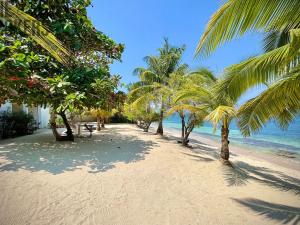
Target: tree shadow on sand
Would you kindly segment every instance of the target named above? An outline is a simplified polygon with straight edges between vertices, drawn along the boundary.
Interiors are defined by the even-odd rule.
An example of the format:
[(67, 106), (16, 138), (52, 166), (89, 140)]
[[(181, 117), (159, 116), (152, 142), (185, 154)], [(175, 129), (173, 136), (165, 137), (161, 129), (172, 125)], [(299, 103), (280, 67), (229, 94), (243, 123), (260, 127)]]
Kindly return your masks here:
[(143, 141), (134, 136), (124, 134), (120, 135), (117, 130), (112, 129), (109, 132), (103, 131), (99, 135), (95, 135), (91, 138), (79, 138), (74, 142), (54, 142), (52, 135), (49, 131), (40, 133), (32, 136), (27, 136), (0, 142), (0, 156), (8, 160), (8, 163), (0, 165), (0, 171), (16, 171), (20, 168), (34, 172), (39, 171), (46, 171), (53, 174), (59, 174), (68, 171), (78, 170), (80, 166), (87, 166), (90, 173), (103, 172), (113, 168), (115, 163), (121, 162), (128, 163), (139, 161), (144, 159), (146, 154), (153, 148), (155, 143), (151, 141)]
[(290, 191), (297, 195), (300, 195), (300, 180), (296, 178), (287, 175), (281, 172), (273, 170), (263, 167), (259, 167), (248, 164), (240, 161), (233, 164), (224, 165), (224, 176), (227, 181), (229, 186), (235, 186), (246, 185), (248, 181), (252, 180), (257, 182), (277, 189), (283, 191)]
[(249, 208), (260, 215), (264, 216), (270, 219), (275, 220), (282, 223), (282, 224), (286, 224), (290, 223), (294, 225), (296, 225), (300, 223), (300, 208), (288, 206), (280, 204), (271, 203), (260, 200), (258, 199), (249, 198), (241, 200), (237, 199), (232, 199), (245, 207)]

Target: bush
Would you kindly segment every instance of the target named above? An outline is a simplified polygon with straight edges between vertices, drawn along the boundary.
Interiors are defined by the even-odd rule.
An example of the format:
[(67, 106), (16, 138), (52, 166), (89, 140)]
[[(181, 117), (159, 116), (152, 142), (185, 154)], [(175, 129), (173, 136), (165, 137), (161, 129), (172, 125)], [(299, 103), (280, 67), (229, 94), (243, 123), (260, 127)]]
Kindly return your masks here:
[(0, 114), (0, 133), (2, 138), (6, 138), (19, 136), (31, 134), (37, 129), (33, 116), (22, 111), (18, 111), (20, 112), (4, 112)]
[(115, 113), (110, 119), (110, 123), (133, 123), (132, 120), (128, 119), (128, 117), (127, 117), (121, 113)]

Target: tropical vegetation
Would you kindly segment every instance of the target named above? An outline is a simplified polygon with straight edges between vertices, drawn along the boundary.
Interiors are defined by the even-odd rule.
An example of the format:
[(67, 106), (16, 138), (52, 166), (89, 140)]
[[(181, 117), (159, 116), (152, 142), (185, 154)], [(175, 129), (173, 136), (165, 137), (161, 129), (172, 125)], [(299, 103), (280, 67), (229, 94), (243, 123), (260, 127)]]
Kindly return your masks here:
[(196, 54), (202, 56), (208, 56), (219, 46), (232, 39), (243, 35), (247, 32), (265, 32), (264, 47), (264, 53), (227, 68), (224, 75), (223, 80), (219, 87), (219, 92), (226, 93), (233, 99), (237, 99), (250, 88), (258, 86), (265, 86), (265, 90), (259, 95), (243, 104), (238, 111), (238, 122), (242, 133), (246, 136), (259, 131), (269, 120), (275, 120), (284, 130), (299, 113), (300, 107), (300, 66), (299, 62), (300, 52), (300, 2), (297, 0), (281, 0), (273, 1), (263, 0), (259, 1), (251, 0), (228, 0), (211, 18), (199, 43)]
[[(97, 128), (98, 132), (111, 117), (121, 122), (135, 121), (146, 133), (154, 121), (158, 123), (156, 134), (164, 135), (163, 119), (176, 113), (181, 121), (181, 138), (178, 142), (187, 147), (190, 135), (196, 126), (201, 126), (204, 121), (210, 121), (216, 131), (219, 127), (221, 131), (221, 159), (229, 160), (229, 135), (231, 121), (236, 120), (243, 135), (248, 136), (259, 131), (269, 120), (274, 120), (285, 130), (299, 113), (300, 107), (300, 4), (298, 0), (257, 1), (253, 0), (227, 0), (211, 17), (196, 49), (196, 56), (207, 57), (221, 45), (248, 32), (263, 32), (265, 36), (263, 53), (226, 68), (218, 77), (206, 68), (191, 70), (188, 65), (182, 62), (185, 46), (172, 46), (166, 38), (156, 55), (149, 55), (144, 58), (145, 66), (136, 68), (133, 73), (138, 77), (138, 81), (129, 85), (127, 94), (118, 90), (121, 77), (110, 73), (110, 65), (116, 60), (120, 61), (124, 46), (117, 43), (95, 28), (87, 16), (87, 8), (92, 1), (64, 0), (60, 1), (18, 0), (6, 1), (0, 0), (1, 11), (0, 40), (0, 97), (0, 104), (8, 100), (29, 105), (50, 106), (52, 110), (51, 127), (57, 140), (75, 140), (72, 130), (74, 114), (81, 114), (86, 111), (97, 118)], [(264, 88), (261, 93), (237, 107), (237, 103), (246, 91), (257, 86)], [(59, 134), (57, 130), (57, 115), (67, 129), (66, 136)]]
[[(76, 109), (93, 108), (105, 104), (106, 99), (114, 93), (119, 81), (119, 76), (112, 76), (109, 71), (109, 65), (115, 60), (120, 60), (124, 46), (116, 43), (102, 32), (96, 30), (87, 16), (86, 8), (90, 5), (90, 1), (65, 0), (60, 2), (52, 1), (36, 1), (24, 0), (20, 1), (0, 2), (5, 9), (0, 16), (4, 18), (0, 29), (1, 35), (0, 43), (1, 59), (0, 70), (1, 76), (0, 81), (2, 102), (8, 100), (14, 102), (34, 105), (51, 106), (53, 113), (51, 125), (57, 140), (75, 140), (67, 117), (68, 113)], [(67, 137), (62, 137), (56, 130), (55, 118), (57, 114), (61, 117), (67, 129)], [(46, 25), (56, 38), (43, 30), (41, 24)], [(72, 57), (64, 57), (60, 51), (70, 52)], [(25, 30), (21, 23), (28, 23), (31, 28)], [(39, 21), (37, 30), (33, 26), (32, 21)], [(53, 49), (47, 48), (46, 44), (51, 45)], [(69, 60), (65, 63), (61, 58)], [(61, 51), (56, 50), (62, 46)], [(41, 44), (45, 49), (40, 48)], [(56, 42), (57, 38), (61, 42)], [(13, 15), (19, 15), (14, 18)]]
[[(145, 68), (141, 67), (134, 69), (134, 74), (138, 75), (141, 81), (135, 84), (135, 89), (131, 90), (130, 94), (132, 99), (134, 96), (138, 96), (133, 104), (139, 104), (149, 100), (159, 108), (159, 116), (158, 127), (156, 133), (162, 135), (163, 135), (163, 119), (165, 115), (167, 104), (169, 100), (168, 87), (168, 81), (172, 73), (180, 72), (185, 70), (187, 66), (186, 64), (181, 64), (181, 58), (183, 53), (185, 49), (185, 46), (178, 47), (169, 45), (168, 39), (165, 39), (163, 47), (158, 49), (158, 55), (154, 56), (146, 56), (144, 60), (148, 67)], [(140, 93), (144, 93), (141, 95)]]

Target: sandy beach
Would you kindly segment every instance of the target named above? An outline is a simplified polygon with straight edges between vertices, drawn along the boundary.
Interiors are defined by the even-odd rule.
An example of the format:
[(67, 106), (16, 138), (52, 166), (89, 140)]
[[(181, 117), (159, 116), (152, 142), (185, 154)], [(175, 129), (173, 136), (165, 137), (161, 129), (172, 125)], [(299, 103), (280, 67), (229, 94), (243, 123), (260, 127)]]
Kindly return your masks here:
[(154, 225), (237, 224), (300, 224), (300, 164), (292, 159), (246, 151), (232, 146), (231, 162), (232, 166), (223, 165), (218, 158), (218, 142), (192, 135), (193, 149), (184, 148), (177, 144), (174, 135), (168, 132), (165, 137), (154, 135), (152, 130), (146, 134), (133, 125), (119, 124), (121, 125), (109, 125), (99, 133), (94, 133), (92, 138), (78, 138), (74, 143), (62, 142), (55, 142), (50, 130), (42, 130), (33, 135), (0, 141), (0, 225), (56, 225), (60, 224), (73, 225), (85, 224), (106, 225)]

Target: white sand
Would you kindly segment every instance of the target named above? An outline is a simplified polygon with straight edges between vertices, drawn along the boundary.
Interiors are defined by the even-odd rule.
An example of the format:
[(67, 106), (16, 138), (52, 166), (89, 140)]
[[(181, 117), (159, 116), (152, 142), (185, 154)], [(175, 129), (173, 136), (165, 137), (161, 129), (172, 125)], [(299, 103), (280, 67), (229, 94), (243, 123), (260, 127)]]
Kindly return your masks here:
[(8, 140), (0, 142), (0, 225), (21, 225), (66, 224), (70, 225), (85, 224), (108, 225), (145, 225), (232, 224), (300, 224), (300, 171), (296, 164), (287, 167), (284, 163), (269, 162), (263, 157), (244, 155), (236, 150), (232, 158), (234, 169), (222, 165), (217, 158), (217, 150), (208, 143), (203, 143), (194, 149), (197, 153), (178, 145), (173, 138), (166, 139), (152, 134), (143, 133), (132, 125), (111, 125), (91, 138), (77, 139), (75, 143), (55, 143), (50, 131), (44, 131), (35, 135)]

